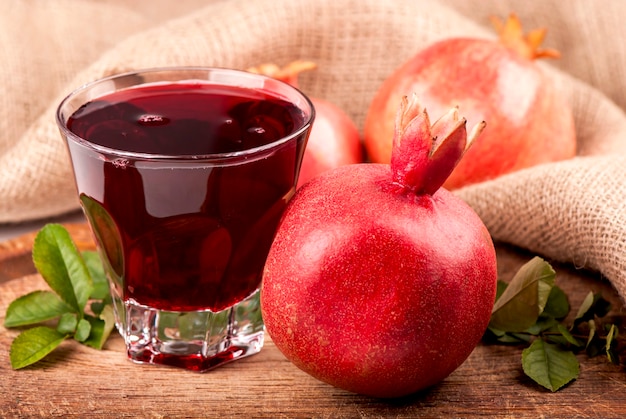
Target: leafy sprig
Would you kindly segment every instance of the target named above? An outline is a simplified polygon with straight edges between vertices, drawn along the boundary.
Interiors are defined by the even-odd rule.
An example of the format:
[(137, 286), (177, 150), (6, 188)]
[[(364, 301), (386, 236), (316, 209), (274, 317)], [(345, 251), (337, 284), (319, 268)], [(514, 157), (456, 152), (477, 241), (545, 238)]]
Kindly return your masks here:
[(498, 280), (498, 290), (485, 340), (504, 344), (530, 344), (522, 353), (522, 367), (525, 374), (537, 383), (554, 392), (579, 377), (580, 367), (576, 354), (584, 351), (590, 357), (604, 355), (612, 363), (619, 364), (618, 341), (618, 326), (604, 318), (610, 313), (611, 304), (601, 294), (589, 292), (579, 308), (573, 322), (566, 324), (565, 320), (570, 312), (570, 305), (567, 296), (555, 283), (556, 273), (550, 264), (539, 257), (535, 257), (521, 267), (509, 284)]
[(56, 349), (64, 340), (72, 338), (81, 343), (96, 349), (102, 349), (114, 326), (114, 320), (108, 284), (98, 255), (92, 251), (79, 252), (67, 230), (59, 224), (48, 224), (41, 229), (35, 239), (32, 252), (34, 265), (51, 289), (31, 292), (14, 300), (7, 309), (4, 324), (8, 328), (33, 326), (24, 330), (13, 340), (10, 350), (10, 360), (12, 368), (17, 369), (23, 368), (39, 361)]

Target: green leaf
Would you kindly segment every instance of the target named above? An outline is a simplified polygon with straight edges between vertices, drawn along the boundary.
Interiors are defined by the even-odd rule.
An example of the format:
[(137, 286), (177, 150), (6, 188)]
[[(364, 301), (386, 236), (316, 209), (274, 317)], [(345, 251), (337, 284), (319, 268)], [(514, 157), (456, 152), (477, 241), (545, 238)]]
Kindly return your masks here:
[(579, 375), (579, 364), (577, 359), (573, 352), (561, 349), (558, 345), (547, 343), (540, 339), (536, 339), (530, 346), (522, 352), (522, 364), (525, 374), (542, 386), (554, 392), (573, 380), (577, 379)]
[(551, 317), (547, 317), (542, 315), (537, 320), (532, 326), (528, 328), (525, 332), (537, 336), (541, 334), (541, 333), (557, 326), (558, 322), (557, 320)]
[(4, 324), (6, 328), (30, 325), (54, 319), (58, 317), (64, 313), (71, 312), (73, 309), (66, 304), (54, 293), (50, 291), (35, 291), (18, 298), (11, 302), (7, 309)]
[(85, 305), (92, 292), (93, 286), (89, 272), (85, 263), (66, 229), (58, 224), (47, 224), (38, 232), (33, 245), (33, 261), (36, 268), (49, 285), (61, 298), (65, 302), (77, 312), (82, 313)]
[(504, 344), (518, 344), (522, 343), (527, 342), (529, 341), (529, 337), (526, 335), (519, 335), (507, 333), (504, 334), (504, 335), (497, 337), (497, 341)]
[(78, 321), (76, 314), (72, 313), (64, 313), (59, 320), (56, 330), (60, 333), (66, 335), (70, 335), (75, 333)]
[(555, 329), (550, 331), (550, 333), (544, 334), (541, 337), (547, 342), (557, 344), (562, 346), (566, 348), (569, 344), (568, 340), (561, 334), (559, 333), (558, 332), (556, 328)]
[(554, 285), (555, 272), (549, 264), (539, 257), (535, 257), (521, 267), (494, 305), (491, 316), (490, 327), (509, 332), (522, 332), (529, 328), (535, 323), (547, 304), (549, 296)]
[(617, 343), (618, 329), (616, 325), (612, 324), (609, 329), (606, 339), (605, 349), (607, 357), (611, 363), (619, 365), (619, 355), (617, 352)]
[(589, 329), (589, 333), (587, 342), (587, 346), (590, 344), (595, 337), (596, 333), (596, 327), (595, 322), (594, 320), (590, 320), (588, 323)]
[(94, 315), (100, 315), (107, 304), (103, 301), (93, 301), (90, 306), (91, 310)]
[(587, 354), (590, 358), (597, 356), (604, 352), (606, 346), (602, 339), (598, 337), (596, 325), (594, 320), (588, 320), (589, 332), (585, 350)]
[(114, 220), (104, 207), (98, 202), (86, 195), (81, 195), (80, 199), (92, 229), (96, 237), (96, 241), (100, 244), (101, 250), (105, 256), (102, 262), (106, 261), (106, 270), (112, 274), (114, 280), (121, 279), (123, 275), (124, 260), (121, 235)]
[(106, 299), (110, 294), (109, 284), (105, 273), (102, 261), (98, 253), (94, 251), (82, 251), (82, 256), (89, 271), (93, 284), (93, 290), (90, 296), (91, 299), (100, 300)]
[(95, 300), (91, 301), (91, 310), (93, 315), (99, 316), (102, 312), (105, 307), (108, 306), (112, 305), (113, 301), (111, 296), (110, 293), (103, 299), (101, 300)]
[(506, 344), (519, 344), (524, 342), (528, 342), (528, 338), (521, 338), (521, 335), (517, 335), (520, 337), (518, 337), (515, 335), (511, 335), (507, 333), (502, 337), (497, 340), (500, 342)]
[(586, 296), (578, 310), (576, 315), (575, 320), (581, 320), (581, 321), (586, 317), (594, 302), (594, 295), (592, 291), (590, 291)]
[(15, 338), (12, 343), (10, 349), (10, 361), (13, 369), (20, 369), (33, 364), (42, 359), (59, 346), (62, 341), (66, 339), (66, 335), (64, 335), (51, 328), (44, 326), (39, 326), (24, 331)]
[(557, 286), (553, 286), (549, 294), (547, 302), (545, 306), (542, 314), (545, 315), (550, 316), (556, 319), (561, 319), (565, 318), (568, 314), (570, 310), (569, 302), (567, 296), (561, 288)]
[(584, 345), (574, 337), (566, 327), (561, 324), (557, 325), (557, 329), (566, 342), (577, 347), (580, 347)]
[(511, 333), (506, 333), (509, 335), (514, 338), (515, 338), (520, 342), (529, 342), (533, 339), (532, 335), (530, 335), (526, 333), (521, 333), (509, 332)]
[(90, 334), (91, 330), (91, 323), (83, 317), (78, 322), (74, 336), (74, 339), (79, 342), (83, 342), (87, 340)]
[(107, 304), (104, 308), (98, 319), (92, 316), (85, 316), (85, 319), (91, 323), (91, 332), (88, 338), (83, 343), (86, 345), (96, 349), (102, 349), (104, 345), (115, 325), (114, 313), (111, 306)]
[(506, 334), (506, 332), (499, 330), (494, 328), (488, 327), (483, 336), (484, 341), (492, 342), (498, 340)]
[(575, 326), (583, 322), (591, 320), (596, 316), (599, 317), (603, 317), (607, 315), (611, 308), (610, 302), (602, 297), (601, 293), (594, 294), (590, 291), (585, 298), (578, 311), (574, 322)]

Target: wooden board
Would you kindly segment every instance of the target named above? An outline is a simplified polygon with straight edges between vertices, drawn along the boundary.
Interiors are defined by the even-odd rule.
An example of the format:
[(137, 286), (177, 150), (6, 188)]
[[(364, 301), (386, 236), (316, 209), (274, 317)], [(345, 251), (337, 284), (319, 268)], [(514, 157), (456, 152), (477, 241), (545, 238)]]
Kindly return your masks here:
[[(23, 370), (13, 371), (8, 360), (10, 343), (19, 331), (0, 327), (0, 417), (163, 418), (217, 417), (322, 418), (427, 417), (598, 418), (626, 418), (626, 376), (623, 368), (608, 364), (604, 358), (589, 359), (582, 354), (580, 378), (557, 393), (552, 393), (536, 385), (523, 374), (520, 358), (522, 348), (480, 344), (462, 366), (440, 384), (424, 392), (398, 400), (379, 400), (349, 393), (322, 383), (302, 372), (287, 361), (269, 339), (260, 354), (202, 374), (167, 367), (134, 364), (126, 359), (122, 339), (118, 336), (111, 338), (102, 352), (68, 341), (44, 361)], [(0, 245), (0, 323), (3, 323), (7, 305), (16, 297), (37, 289), (46, 289), (47, 285), (35, 272), (29, 257), (34, 233)], [(624, 310), (614, 290), (596, 274), (553, 264), (558, 273), (557, 283), (568, 293), (572, 306), (577, 307), (589, 290), (600, 291), (615, 304), (614, 314), (622, 315)], [(508, 281), (516, 270), (533, 256), (501, 244), (498, 248), (499, 272), (501, 279)], [(86, 226), (80, 224), (67, 227), (82, 247), (92, 246)]]

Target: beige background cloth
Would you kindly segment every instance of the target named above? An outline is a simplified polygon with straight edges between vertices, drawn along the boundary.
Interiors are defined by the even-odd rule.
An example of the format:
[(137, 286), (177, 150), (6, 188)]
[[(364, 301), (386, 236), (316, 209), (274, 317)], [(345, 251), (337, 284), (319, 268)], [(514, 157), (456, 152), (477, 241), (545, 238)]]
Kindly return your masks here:
[(222, 0), (133, 1), (113, 0), (57, 0), (53, 2), (17, 0), (7, 3), (0, 19), (0, 115), (0, 223), (13, 223), (61, 214), (78, 208), (69, 160), (54, 121), (54, 109), (63, 97), (81, 84), (110, 74), (146, 67), (181, 65), (201, 65), (243, 68), (269, 61), (284, 64), (298, 58), (316, 60), (319, 70), (301, 76), (301, 89), (313, 96), (322, 97), (344, 108), (361, 129), (368, 104), (381, 82), (400, 64), (429, 43), (450, 36), (495, 37), (487, 17), (493, 14), (503, 17), (516, 11), (527, 29), (544, 26), (550, 29), (545, 45), (561, 50), (561, 60), (541, 63), (570, 100), (575, 116), (579, 149), (576, 159), (536, 167), (457, 191), (482, 217), (494, 239), (517, 245), (548, 258), (599, 271), (626, 297), (626, 117), (623, 111), (626, 107), (626, 3), (621, 0), (588, 1), (440, 0)]

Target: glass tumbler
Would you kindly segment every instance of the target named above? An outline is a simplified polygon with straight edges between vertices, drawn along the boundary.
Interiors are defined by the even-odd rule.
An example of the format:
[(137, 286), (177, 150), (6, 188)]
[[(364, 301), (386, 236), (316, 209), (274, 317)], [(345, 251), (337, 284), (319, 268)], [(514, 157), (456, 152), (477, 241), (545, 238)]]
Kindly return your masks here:
[(57, 122), (69, 152), (80, 202), (91, 229), (110, 284), (117, 327), (125, 342), (129, 359), (139, 362), (171, 365), (202, 372), (260, 351), (265, 338), (259, 303), (259, 289), (263, 267), (282, 212), (295, 191), (303, 154), (314, 117), (314, 109), (309, 99), (293, 86), (264, 76), (231, 69), (192, 67), (149, 69), (111, 76), (80, 87), (64, 99), (58, 107)]

